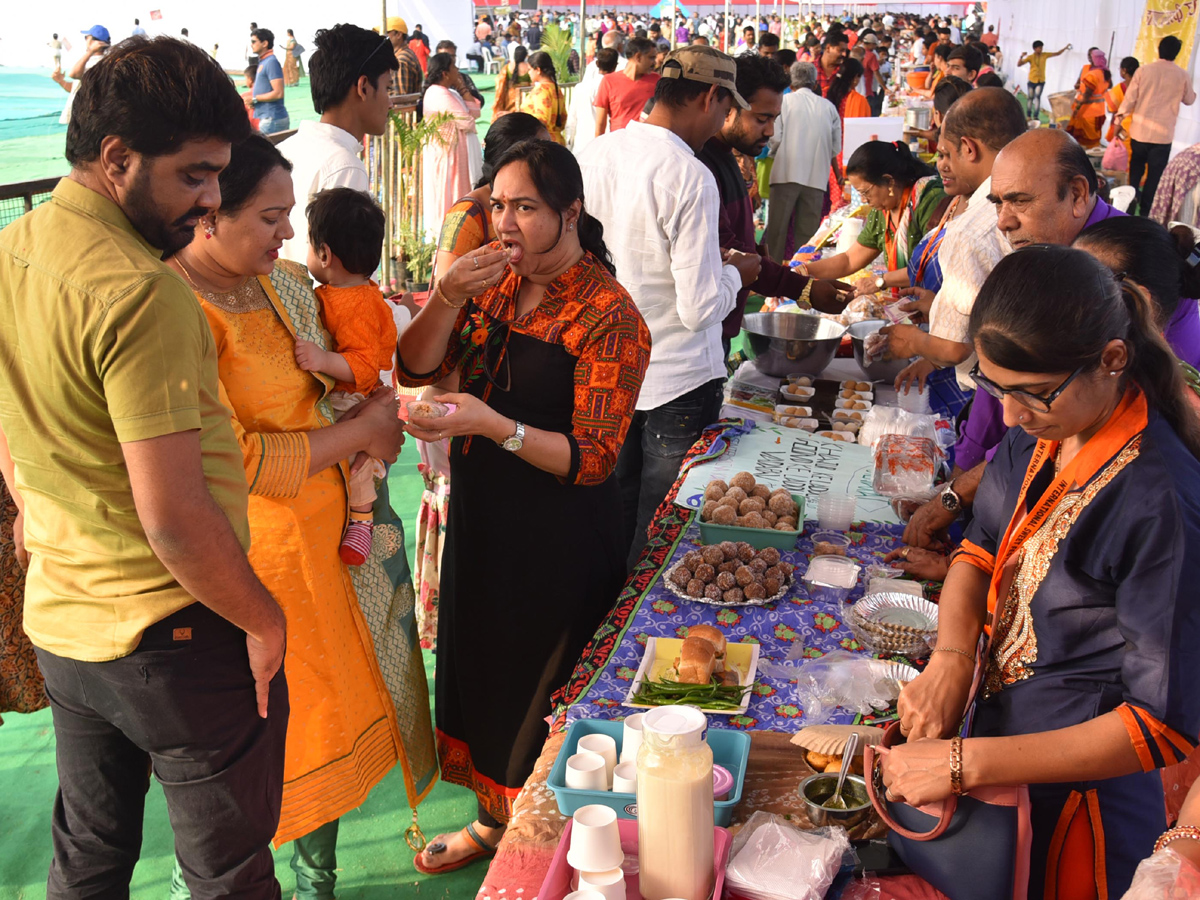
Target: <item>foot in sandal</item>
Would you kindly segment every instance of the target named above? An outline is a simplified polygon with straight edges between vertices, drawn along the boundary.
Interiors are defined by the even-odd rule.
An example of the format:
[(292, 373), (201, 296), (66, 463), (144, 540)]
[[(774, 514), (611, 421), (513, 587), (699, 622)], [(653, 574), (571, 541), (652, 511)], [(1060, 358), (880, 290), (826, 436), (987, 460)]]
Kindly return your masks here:
[(414, 867), (426, 874), (439, 874), (458, 870), (480, 859), (490, 858), (504, 833), (505, 827), (489, 828), (475, 821), (456, 833), (439, 835), (419, 854), (414, 859)]

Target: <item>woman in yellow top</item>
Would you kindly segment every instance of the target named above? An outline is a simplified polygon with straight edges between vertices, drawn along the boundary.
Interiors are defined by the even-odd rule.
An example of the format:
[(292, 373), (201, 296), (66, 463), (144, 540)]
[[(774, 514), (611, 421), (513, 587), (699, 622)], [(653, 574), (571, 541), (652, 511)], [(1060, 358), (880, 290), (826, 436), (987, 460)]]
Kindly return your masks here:
[(1119, 71), (1122, 80), (1105, 94), (1107, 109), (1113, 115), (1105, 139), (1110, 143), (1119, 140), (1125, 145), (1127, 161), (1131, 152), (1131, 141), (1130, 130), (1132, 122), (1132, 114), (1121, 117), (1117, 114), (1123, 101), (1130, 82), (1139, 66), (1139, 61), (1133, 57), (1126, 57), (1121, 60)]
[(497, 77), (495, 89), (492, 122), (516, 110), (520, 87), (531, 84), (530, 67), (527, 62), (528, 50), (519, 44), (513, 51), (512, 60), (502, 67)]
[[(298, 338), (329, 347), (307, 271), (297, 264), (276, 260), (281, 243), (293, 235), (287, 217), (294, 204), (289, 163), (267, 139), (255, 135), (233, 148), (230, 164), (220, 175), (222, 208), (202, 219), (194, 241), (169, 261), (196, 293), (216, 339), (221, 393), (243, 453), (250, 492), (251, 564), (287, 616), (287, 668), (291, 709), (287, 736), (282, 808), (275, 845), (293, 841), (298, 900), (330, 900), (335, 878), (335, 849), (339, 817), (361, 805), (374, 785), (400, 762), (410, 805), (415, 807), (436, 782), (437, 766), (403, 530), (387, 502), (385, 481), (375, 506), (374, 550), (362, 566), (349, 568), (339, 558), (338, 547), (348, 516), (348, 471), (358, 453), (394, 462), (403, 439), (395, 397), (383, 391), (334, 423), (326, 397), (333, 385), (327, 377), (302, 370), (294, 358)], [(172, 897), (188, 896), (177, 869)]]
[(1107, 61), (1104, 52), (1094, 47), (1088, 50), (1089, 61), (1082, 69), (1075, 86), (1077, 92), (1072, 105), (1072, 114), (1066, 129), (1084, 148), (1098, 147), (1105, 116), (1105, 94), (1111, 84), (1111, 77), (1107, 69)]
[(562, 132), (566, 122), (567, 108), (564, 95), (557, 83), (555, 66), (549, 54), (544, 51), (538, 51), (528, 57), (533, 81), (533, 88), (523, 99), (520, 105), (520, 110), (533, 116), (543, 123), (555, 142), (565, 146), (565, 142)]

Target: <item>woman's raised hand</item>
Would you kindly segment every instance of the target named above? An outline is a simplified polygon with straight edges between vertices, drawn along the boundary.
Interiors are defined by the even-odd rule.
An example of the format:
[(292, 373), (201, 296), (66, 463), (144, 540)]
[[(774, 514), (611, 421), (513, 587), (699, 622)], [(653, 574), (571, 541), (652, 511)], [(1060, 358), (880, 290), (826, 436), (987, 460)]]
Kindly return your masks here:
[(440, 276), (436, 284), (436, 289), (449, 304), (456, 306), (482, 294), (502, 278), (511, 254), (507, 249), (496, 249), (491, 243), (465, 254), (456, 260), (445, 273)]

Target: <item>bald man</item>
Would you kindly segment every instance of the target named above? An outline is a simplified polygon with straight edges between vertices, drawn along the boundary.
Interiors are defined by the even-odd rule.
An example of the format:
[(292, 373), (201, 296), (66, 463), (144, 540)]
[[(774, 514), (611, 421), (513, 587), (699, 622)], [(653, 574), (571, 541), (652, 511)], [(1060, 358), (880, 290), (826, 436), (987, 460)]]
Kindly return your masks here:
[(1109, 217), (1122, 214), (1099, 197), (1097, 175), (1084, 149), (1065, 131), (1053, 129), (1035, 129), (1024, 134), (1006, 146), (995, 159), (988, 199), (997, 210), (998, 228), (1013, 249), (1036, 243), (1068, 245), (1086, 228)]

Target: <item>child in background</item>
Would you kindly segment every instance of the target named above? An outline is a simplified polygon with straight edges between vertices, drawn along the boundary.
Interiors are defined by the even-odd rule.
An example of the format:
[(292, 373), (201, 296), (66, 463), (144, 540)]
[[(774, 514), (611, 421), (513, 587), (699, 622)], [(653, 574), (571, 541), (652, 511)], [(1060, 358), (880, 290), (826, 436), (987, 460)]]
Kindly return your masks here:
[[(332, 338), (334, 350), (326, 350), (313, 343), (298, 339), (295, 348), (296, 361), (303, 370), (324, 374), (337, 381), (329, 400), (339, 417), (381, 386), (380, 372), (392, 368), (398, 333), (390, 307), (371, 277), (380, 263), (385, 228), (384, 214), (368, 195), (348, 188), (334, 188), (318, 192), (306, 209), (310, 240), (307, 268), (320, 284), (315, 291), (321, 303), (323, 321)], [(365, 562), (372, 548), (373, 505), (376, 498), (375, 479), (387, 475), (381, 461), (371, 458), (349, 477), (350, 520), (338, 551), (346, 565), (357, 566)]]
[[(256, 76), (258, 67), (256, 63), (248, 66), (244, 71), (244, 81), (246, 88), (253, 90), (253, 86)], [(254, 109), (250, 103), (246, 101), (245, 106), (246, 112), (253, 128), (257, 130), (259, 126), (259, 121), (254, 114)]]

